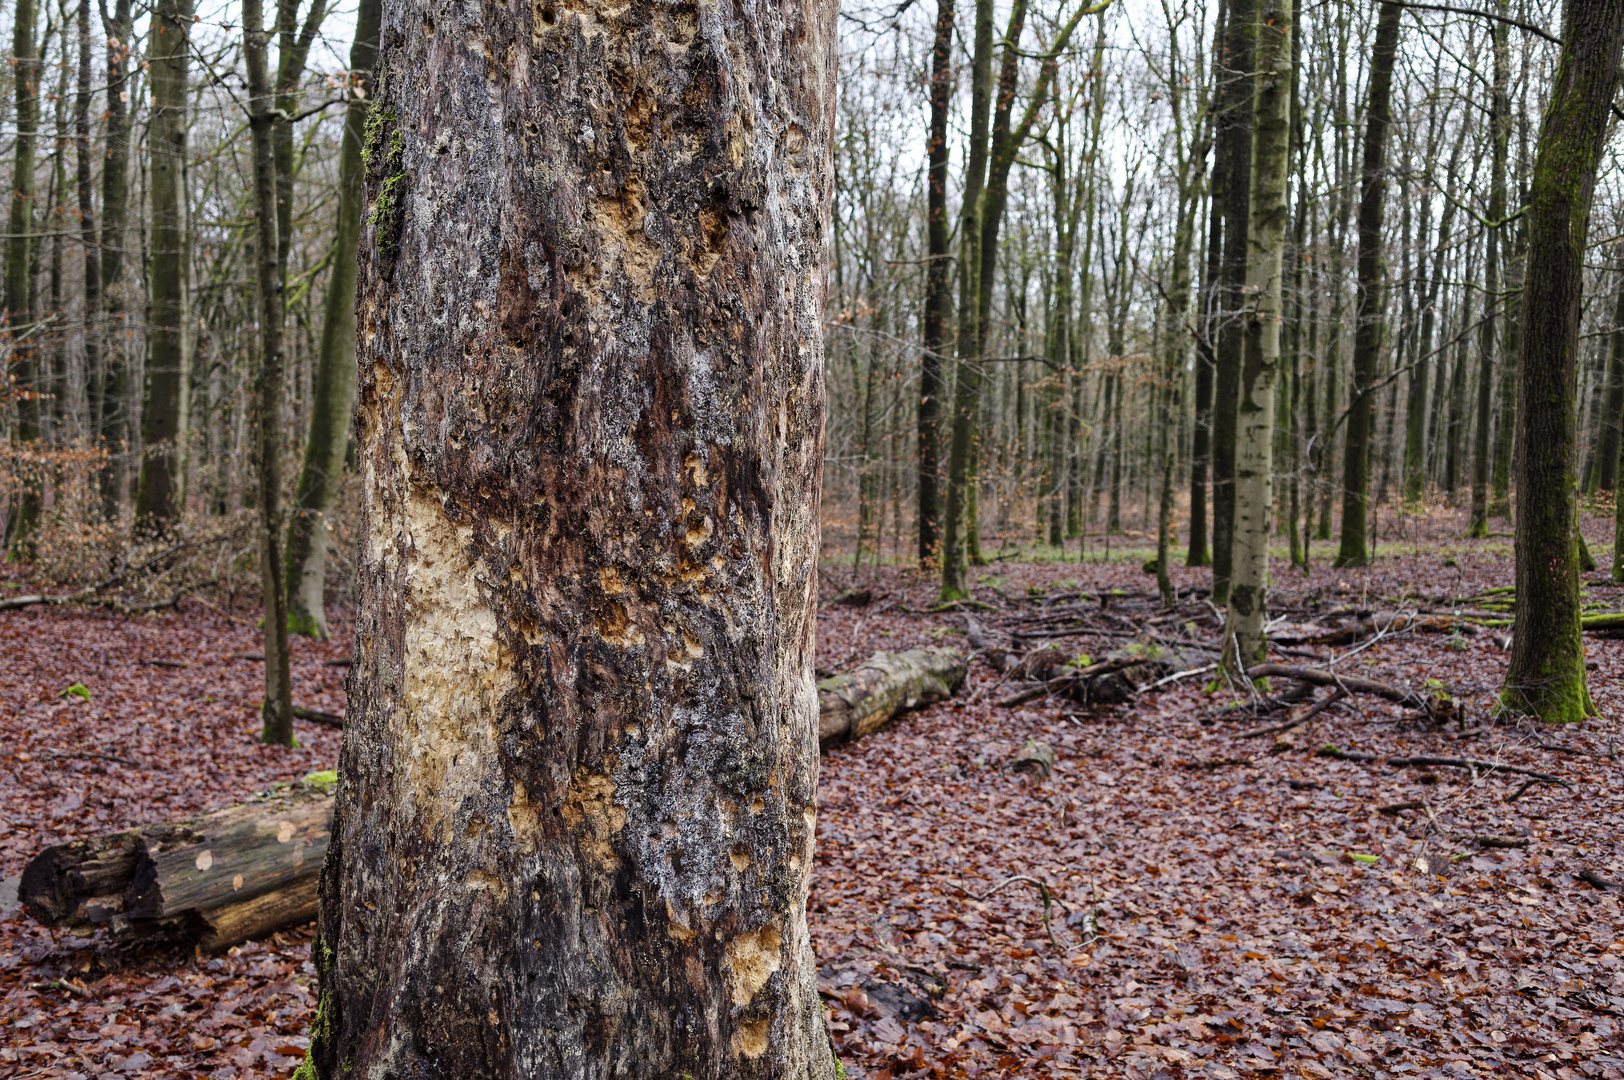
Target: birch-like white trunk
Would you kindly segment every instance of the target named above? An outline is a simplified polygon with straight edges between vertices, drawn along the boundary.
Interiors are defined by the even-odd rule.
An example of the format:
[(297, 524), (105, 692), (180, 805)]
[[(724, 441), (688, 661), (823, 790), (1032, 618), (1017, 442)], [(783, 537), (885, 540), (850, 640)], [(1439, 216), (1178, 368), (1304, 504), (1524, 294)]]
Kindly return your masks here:
[(1280, 352), (1283, 253), (1286, 224), (1292, 50), (1290, 5), (1268, 4), (1258, 11), (1256, 46), (1256, 100), (1254, 117), (1246, 293), (1248, 305), (1237, 424), (1232, 578), (1229, 595), (1224, 659), (1238, 670), (1264, 659), (1269, 517), (1273, 500), (1272, 455), (1276, 381)]

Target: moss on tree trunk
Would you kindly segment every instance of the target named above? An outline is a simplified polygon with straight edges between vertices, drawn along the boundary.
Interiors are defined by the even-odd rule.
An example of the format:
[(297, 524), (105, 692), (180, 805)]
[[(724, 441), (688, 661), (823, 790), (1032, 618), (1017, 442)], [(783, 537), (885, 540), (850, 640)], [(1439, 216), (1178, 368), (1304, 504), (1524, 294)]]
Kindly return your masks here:
[(1595, 713), (1585, 680), (1576, 533), (1576, 444), (1575, 377), (1578, 351), (1584, 250), (1596, 175), (1617, 83), (1624, 32), (1624, 0), (1569, 0), (1565, 10), (1562, 48), (1540, 132), (1528, 217), (1528, 257), (1522, 305), (1523, 326), (1517, 415), (1516, 480), (1519, 502), (1515, 533), (1518, 612), (1501, 707), (1555, 722), (1573, 722)]

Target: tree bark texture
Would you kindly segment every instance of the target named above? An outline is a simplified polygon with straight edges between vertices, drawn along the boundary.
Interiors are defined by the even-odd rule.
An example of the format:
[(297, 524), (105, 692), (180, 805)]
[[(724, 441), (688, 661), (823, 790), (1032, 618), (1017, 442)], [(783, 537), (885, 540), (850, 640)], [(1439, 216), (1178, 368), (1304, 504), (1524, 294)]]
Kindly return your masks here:
[(1494, 70), (1489, 113), (1491, 148), (1491, 169), (1487, 227), (1485, 231), (1484, 314), (1478, 329), (1478, 370), (1473, 470), (1468, 537), (1487, 537), (1488, 505), (1492, 451), (1491, 429), (1495, 365), (1496, 320), (1504, 298), (1500, 295), (1501, 252), (1499, 243), (1505, 209), (1506, 175), (1510, 126), (1509, 83), (1508, 27), (1498, 22), (1491, 27)]
[(148, 138), (151, 147), (149, 184), (151, 205), (150, 300), (147, 334), (146, 390), (142, 418), (143, 451), (134, 511), (139, 527), (160, 532), (176, 520), (184, 509), (185, 447), (189, 437), (190, 343), (189, 259), (190, 239), (186, 201), (187, 111), (191, 16), (191, 0), (160, 0), (149, 35), (150, 82), (153, 100)]
[(328, 519), (341, 480), (350, 434), (355, 392), (355, 310), (356, 260), (365, 195), (361, 143), (373, 87), (371, 72), (376, 59), (381, 0), (362, 0), (358, 8), (356, 34), (350, 55), (351, 93), (342, 141), (337, 214), (331, 276), (329, 281), (315, 382), (309, 435), (288, 529), (285, 578), (288, 584), (288, 623), (290, 631), (325, 639), (329, 637), (324, 604)]
[(1621, 422), (1624, 418), (1624, 258), (1620, 258), (1619, 280), (1609, 336), (1609, 353), (1607, 367), (1606, 403), (1596, 453), (1597, 466), (1594, 490), (1613, 491), (1618, 473)]
[(281, 403), (284, 377), (283, 326), (285, 311), (284, 283), (278, 251), (278, 208), (274, 100), (267, 62), (268, 34), (263, 28), (262, 0), (243, 0), (244, 55), (247, 72), (249, 124), (252, 147), (254, 206), (254, 254), (259, 311), (259, 366), (256, 374), (255, 453), (258, 485), (257, 528), (263, 610), (265, 698), (262, 707), (262, 743), (295, 745), (287, 619), (287, 585), (282, 547)]
[(1268, 656), (1264, 631), (1268, 579), (1267, 568), (1273, 489), (1273, 435), (1282, 315), (1285, 233), (1287, 225), (1292, 67), (1292, 11), (1289, 4), (1260, 4), (1254, 17), (1256, 89), (1254, 100), (1246, 282), (1245, 352), (1240, 374), (1236, 432), (1233, 554), (1222, 662), (1241, 671)]
[(121, 96), (128, 92), (128, 61), (132, 31), (132, 0), (116, 0), (111, 18), (103, 12), (103, 28), (108, 34), (105, 137), (106, 151), (102, 174), (102, 217), (99, 259), (101, 294), (107, 324), (105, 366), (96, 421), (98, 434), (112, 456), (101, 477), (102, 511), (108, 520), (116, 519), (125, 488), (127, 459), (124, 450), (132, 435), (128, 402), (128, 354), (124, 339), (125, 294), (122, 286), (130, 151), (128, 104)]
[(930, 89), (931, 120), (927, 146), (927, 251), (926, 288), (922, 320), (923, 350), (917, 419), (918, 478), (917, 545), (920, 566), (926, 566), (939, 556), (939, 473), (940, 429), (946, 385), (943, 375), (944, 358), (949, 355), (952, 269), (950, 261), (950, 230), (947, 217), (947, 176), (950, 155), (949, 124), (953, 88), (952, 44), (957, 0), (938, 0)]
[(305, 1074), (327, 1077), (833, 1076), (805, 919), (816, 805), (818, 702), (812, 673), (823, 405), (822, 323), (832, 178), (836, 6), (823, 0), (748, 6), (433, 3), (392, 0), (384, 5), (374, 109), (366, 127), (367, 198), (358, 295), (358, 433), (365, 506), (356, 648), (333, 834), (320, 891), (320, 1003)]
[(1384, 200), (1386, 184), (1386, 144), (1391, 121), (1391, 90), (1403, 5), (1390, 1), (1382, 3), (1377, 22), (1370, 71), (1357, 226), (1356, 315), (1351, 387), (1344, 448), (1343, 499), (1339, 549), (1335, 566), (1364, 566), (1370, 559), (1367, 529), (1370, 448), (1375, 426), (1375, 386), (1384, 332), (1384, 293), (1382, 259)]
[(1221, 61), (1214, 66), (1220, 83), (1215, 94), (1218, 111), (1214, 150), (1225, 162), (1221, 197), (1212, 200), (1211, 213), (1223, 216), (1218, 304), (1219, 320), (1215, 335), (1214, 388), (1211, 423), (1212, 533), (1213, 602), (1225, 604), (1232, 575), (1235, 461), (1242, 358), (1245, 347), (1244, 293), (1249, 254), (1247, 233), (1250, 213), (1256, 0), (1228, 0)]
[(1621, 47), (1624, 43), (1624, 0), (1568, 0), (1564, 12), (1563, 43), (1539, 135), (1528, 214), (1528, 256), (1522, 304), (1523, 326), (1516, 425), (1516, 487), (1520, 504), (1515, 524), (1517, 616), (1501, 705), (1511, 711), (1527, 712), (1553, 722), (1577, 721), (1595, 713), (1585, 680), (1576, 543), (1576, 445), (1575, 378), (1580, 339), (1583, 257), (1596, 176), (1618, 80)]

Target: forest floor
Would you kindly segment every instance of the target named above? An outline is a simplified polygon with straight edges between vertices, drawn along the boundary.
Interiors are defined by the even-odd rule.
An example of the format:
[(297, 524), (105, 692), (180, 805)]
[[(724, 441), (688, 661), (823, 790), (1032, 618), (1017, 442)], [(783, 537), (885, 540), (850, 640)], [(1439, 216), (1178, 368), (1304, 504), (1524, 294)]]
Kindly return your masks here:
[[(1586, 639), (1598, 719), (1563, 731), (1490, 718), (1506, 659), (1500, 637), (1405, 634), (1319, 653), (1346, 657), (1338, 670), (1416, 687), (1441, 679), (1466, 707), (1462, 723), (1434, 729), (1359, 697), (1287, 739), (1238, 737), (1257, 720), (1213, 714), (1238, 698), (1190, 677), (1118, 706), (1086, 707), (1067, 701), (999, 707), (1001, 675), (977, 662), (959, 694), (824, 757), (810, 921), (836, 1046), (851, 1075), (870, 1078), (930, 1077), (1539, 1076), (1624, 1077), (1624, 888), (1624, 791), (1615, 754), (1624, 738), (1624, 641)], [(336, 760), (337, 731), (300, 722), (298, 751), (258, 746), (259, 644), (252, 613), (188, 603), (183, 611), (133, 619), (85, 607), (0, 612), (0, 877), (10, 882), (46, 843), (225, 805)], [(314, 1004), (308, 930), (210, 956), (130, 948), (34, 925), (0, 892), (0, 1077), (285, 1077), (301, 1054)], [(1368, 603), (1418, 592), (1464, 596), (1513, 581), (1509, 542), (1449, 540), (1459, 523), (1443, 516), (1364, 570), (1275, 571), (1276, 602), (1301, 608)], [(888, 568), (860, 576), (877, 594), (866, 608), (828, 606), (819, 614), (819, 667), (839, 671), (875, 651), (963, 641), (962, 614), (929, 614), (936, 588), (926, 576)], [(999, 610), (1014, 596), (1154, 587), (1136, 560), (1105, 563), (1005, 562), (978, 571), (977, 598)], [(346, 627), (334, 642), (296, 644), (296, 703), (341, 713)], [(1556, 774), (1573, 787), (1537, 785), (1511, 803), (1519, 778), (1487, 770), (1390, 767), (1397, 754), (1483, 759)], [(1011, 758), (1032, 738), (1049, 744), (1058, 760), (1047, 779), (1010, 770)], [(1587, 577), (1586, 600), (1624, 610), (1624, 590), (1605, 582), (1605, 564)], [(1371, 763), (1315, 756), (1325, 744), (1376, 755)], [(1486, 833), (1526, 841), (1523, 847), (1480, 848), (1465, 838)], [(1610, 521), (1585, 526), (1599, 559)], [(828, 571), (825, 594), (854, 582), (846, 571)], [(1177, 570), (1180, 586), (1204, 584), (1206, 572)], [(90, 701), (60, 695), (73, 683), (90, 688)]]

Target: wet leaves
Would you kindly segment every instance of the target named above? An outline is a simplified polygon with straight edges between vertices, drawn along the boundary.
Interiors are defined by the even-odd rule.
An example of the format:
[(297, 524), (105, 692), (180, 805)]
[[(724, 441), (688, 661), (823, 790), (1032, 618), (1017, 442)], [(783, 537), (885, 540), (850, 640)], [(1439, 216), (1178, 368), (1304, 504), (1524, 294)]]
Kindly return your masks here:
[[(1262, 721), (1219, 709), (1242, 698), (1186, 680), (1122, 706), (1088, 708), (1066, 701), (998, 709), (1000, 675), (978, 662), (960, 694), (825, 757), (810, 922), (832, 1036), (849, 1071), (862, 1077), (1614, 1077), (1624, 1075), (1624, 898), (1610, 883), (1624, 880), (1624, 798), (1614, 757), (1624, 700), (1624, 642), (1587, 641), (1601, 720), (1567, 731), (1484, 724), (1506, 655), (1491, 636), (1414, 635), (1369, 643), (1340, 669), (1418, 689), (1439, 678), (1460, 696), (1467, 723), (1434, 731), (1385, 702), (1354, 698), (1324, 710), (1285, 738), (1236, 738)], [(98, 611), (32, 609), (0, 617), (0, 876), (13, 876), (40, 846), (74, 835), (226, 805), (273, 782), (332, 766), (339, 733), (303, 723), (297, 752), (257, 746), (260, 669), (251, 612), (232, 619), (190, 604), (180, 613), (133, 619)], [(9, 914), (0, 927), (0, 1077), (285, 1077), (301, 1054), (315, 1002), (307, 931), (211, 957), (154, 952), (51, 931)], [(876, 651), (964, 641), (962, 613), (930, 614), (932, 582), (892, 570), (848, 584), (873, 592), (867, 606), (833, 605), (819, 614), (819, 666), (835, 671)], [(1426, 548), (1363, 572), (1318, 570), (1278, 599), (1309, 613), (1437, 579), (1441, 555)], [(1138, 565), (1001, 565), (976, 597), (996, 606), (1030, 594), (1146, 588)], [(341, 713), (344, 644), (295, 643), (299, 704)], [(1458, 768), (1391, 767), (1399, 756), (1490, 760), (1563, 777), (1574, 790), (1539, 783), (1508, 804), (1524, 778)], [(1507, 558), (1458, 549), (1447, 586), (1479, 591), (1510, 580)], [(1054, 753), (1049, 773), (1011, 767), (1033, 740)], [(1586, 597), (1620, 607), (1619, 589), (1591, 586)], [(1100, 642), (1066, 641), (1066, 648), (1101, 654)], [(1477, 842), (1487, 836), (1527, 841), (1507, 848)], [(92, 700), (58, 695), (80, 682)], [(1347, 756), (1315, 757), (1329, 743)]]

